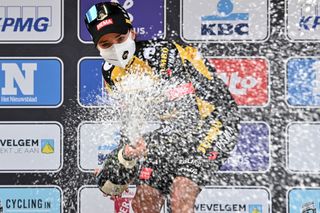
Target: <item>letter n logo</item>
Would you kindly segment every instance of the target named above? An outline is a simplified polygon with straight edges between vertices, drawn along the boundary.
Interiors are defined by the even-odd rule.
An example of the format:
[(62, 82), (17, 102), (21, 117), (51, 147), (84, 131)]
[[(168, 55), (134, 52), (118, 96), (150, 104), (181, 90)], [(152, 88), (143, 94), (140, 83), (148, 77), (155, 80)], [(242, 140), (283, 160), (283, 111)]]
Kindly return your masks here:
[(17, 95), (17, 88), (14, 86), (16, 85), (19, 87), (23, 95), (34, 95), (34, 73), (37, 69), (37, 64), (35, 63), (23, 63), (22, 66), (22, 71), (20, 68), (17, 63), (3, 63), (1, 67), (2, 71), (6, 72), (5, 73), (5, 85), (1, 90), (2, 95)]

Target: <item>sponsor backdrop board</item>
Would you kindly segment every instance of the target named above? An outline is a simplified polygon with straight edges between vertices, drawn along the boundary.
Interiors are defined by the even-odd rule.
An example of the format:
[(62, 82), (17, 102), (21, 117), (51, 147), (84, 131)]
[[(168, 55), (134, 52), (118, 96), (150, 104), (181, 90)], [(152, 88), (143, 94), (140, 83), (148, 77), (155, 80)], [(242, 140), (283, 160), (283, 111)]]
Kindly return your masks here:
[[(162, 38), (165, 34), (165, 0), (155, 0), (151, 1), (147, 0), (113, 0), (110, 2), (116, 2), (122, 5), (128, 12), (133, 25), (135, 30), (138, 34), (138, 40), (146, 40), (156, 38)], [(91, 41), (90, 35), (87, 31), (86, 27), (83, 21), (86, 11), (95, 3), (101, 2), (101, 0), (78, 0), (78, 20), (79, 24), (78, 29), (78, 36), (81, 41), (86, 43)], [(107, 0), (105, 1), (111, 1)]]
[(272, 213), (270, 203), (271, 199), (270, 196), (270, 192), (265, 188), (258, 187), (254, 188), (246, 187), (233, 187), (235, 188), (227, 187), (214, 187), (206, 186), (200, 193), (196, 201), (195, 206), (195, 213), (199, 213), (203, 212), (210, 213), (234, 212), (245, 213)]
[(286, 0), (286, 30), (287, 38), (292, 41), (320, 41), (320, 16), (319, 12), (320, 6), (320, 0), (304, 0), (306, 1), (298, 0)]
[(0, 58), (0, 67), (2, 71), (0, 74), (0, 108), (11, 108), (15, 107), (26, 108), (57, 108), (63, 103), (63, 62), (58, 58), (47, 58), (41, 57), (39, 58)]
[(228, 159), (221, 168), (222, 171), (235, 172), (243, 171), (252, 172), (265, 172), (269, 169), (271, 157), (270, 156), (270, 127), (266, 123), (256, 122), (250, 123), (240, 123), (240, 130), (238, 138), (238, 142), (235, 148)]
[(63, 193), (61, 188), (57, 186), (0, 186), (0, 213), (17, 213), (21, 212), (25, 213), (30, 212), (36, 213), (34, 212), (59, 213), (63, 213), (63, 203), (62, 205), (63, 197)]
[[(266, 172), (269, 168), (270, 162), (270, 153), (269, 149), (270, 137), (270, 131), (267, 124), (259, 122), (253, 123), (242, 123), (240, 127), (240, 134), (237, 145), (227, 162), (222, 166), (221, 170), (231, 172), (247, 171), (254, 172)], [(78, 129), (78, 165), (81, 170), (87, 172), (91, 172), (95, 169), (101, 167), (105, 159), (110, 152), (116, 148), (120, 138), (119, 132), (120, 130), (120, 124), (117, 122), (83, 122)], [(145, 128), (146, 133), (157, 128), (157, 124), (151, 123)]]
[(269, 1), (260, 1), (248, 0), (244, 1), (238, 0), (230, 1), (232, 0), (200, 0), (196, 1), (190, 0), (181, 0), (181, 38), (187, 42), (199, 41), (197, 42), (237, 41), (255, 41), (255, 42), (268, 40), (269, 35)]
[(104, 83), (102, 73), (102, 66), (104, 62), (102, 58), (94, 57), (86, 57), (81, 59), (78, 63), (78, 103), (82, 106), (92, 107), (93, 106), (101, 106), (108, 103), (107, 95), (104, 87)]
[(288, 191), (288, 200), (287, 213), (316, 213), (320, 211), (320, 188), (313, 188), (307, 187), (305, 188), (293, 188)]
[[(136, 190), (135, 186), (129, 186), (129, 188), (128, 192), (124, 192), (120, 198), (115, 199), (115, 201), (113, 201), (108, 198), (102, 196), (102, 192), (95, 186), (82, 186), (78, 191), (78, 213), (93, 213), (91, 212), (100, 213), (106, 213), (104, 212), (113, 213), (119, 213), (124, 212), (129, 213), (133, 213), (133, 211), (131, 205), (132, 198), (133, 198)], [(93, 206), (92, 203), (97, 203)]]
[(287, 80), (286, 84), (287, 86), (287, 97), (286, 99), (289, 106), (294, 107), (320, 107), (320, 57), (302, 57), (300, 58), (290, 58), (287, 62), (286, 68), (288, 73), (286, 74)]
[[(244, 107), (263, 107), (269, 104), (269, 64), (266, 58), (208, 58), (211, 65), (216, 68), (218, 75), (229, 87), (229, 89), (239, 106)], [(103, 79), (101, 72), (101, 67), (103, 63), (103, 59), (96, 57), (87, 57), (80, 59), (78, 67), (78, 101), (80, 105), (88, 107), (101, 106), (109, 104), (108, 98), (104, 88)]]
[(320, 152), (320, 122), (300, 122), (298, 123), (290, 123), (287, 127), (287, 169), (292, 172), (312, 172), (316, 173), (320, 172), (320, 164), (319, 157), (318, 153)]
[(62, 141), (63, 133), (63, 129), (60, 123), (54, 122), (0, 122), (0, 172), (57, 172), (62, 168), (63, 160), (63, 139)]
[(63, 0), (0, 0), (0, 43), (59, 43), (63, 38)]
[[(271, 213), (270, 197), (270, 193), (266, 188), (256, 187), (258, 188), (246, 187), (237, 187), (233, 188), (229, 187), (216, 187), (206, 186), (200, 193), (194, 207), (195, 213), (204, 212), (208, 213), (219, 212), (232, 212), (255, 213), (259, 212)], [(130, 186), (128, 192), (123, 193), (121, 197), (115, 200), (114, 202), (109, 199), (102, 196), (98, 188), (94, 186), (83, 186), (78, 191), (78, 201), (79, 205), (78, 209), (78, 213), (87, 213), (92, 212), (101, 213), (105, 212), (116, 213), (126, 212), (130, 213), (133, 212), (131, 205), (131, 202), (136, 190), (134, 186)], [(163, 208), (160, 213), (170, 213)], [(92, 203), (97, 203), (96, 205), (92, 205)]]
[[(175, 0), (117, 0), (128, 9), (131, 16), (140, 40), (163, 37), (181, 43), (188, 43), (199, 48), (200, 52), (217, 68), (217, 73), (227, 84), (240, 107), (242, 121), (238, 144), (216, 179), (218, 185), (270, 187), (272, 197), (272, 208), (275, 213), (289, 211), (287, 192), (289, 187), (313, 187), (319, 182), (318, 127), (320, 114), (319, 107), (319, 83), (318, 66), (320, 45), (319, 40), (319, 0), (285, 0), (281, 2), (274, 0), (257, 1), (249, 0)], [(117, 130), (111, 134), (104, 133), (104, 117), (97, 116), (110, 101), (105, 91), (101, 71), (102, 60), (97, 50), (92, 44), (83, 22), (84, 13), (96, 0), (63, 1), (59, 0), (0, 0), (0, 115), (2, 123), (0, 125), (0, 158), (0, 185), (7, 186), (26, 184), (58, 185), (66, 192), (64, 196), (65, 213), (75, 213), (79, 205), (77, 201), (77, 192), (84, 184), (95, 185), (95, 179), (91, 173), (114, 147), (117, 137)], [(198, 206), (198, 212), (213, 211), (214, 207), (214, 192), (210, 191), (209, 202)], [(261, 203), (249, 204), (250, 196), (245, 211), (254, 213), (261, 212)], [(316, 211), (320, 212), (318, 200), (310, 198), (310, 204), (305, 205), (306, 209), (315, 205)], [(98, 198), (90, 201), (93, 208), (101, 204)], [(97, 136), (92, 133), (96, 129), (102, 133)], [(234, 188), (240, 196), (243, 191)], [(1, 199), (1, 208), (7, 203)], [(201, 199), (207, 196), (206, 189)], [(128, 201), (118, 202), (126, 205)], [(26, 140), (35, 139), (33, 143)], [(23, 150), (27, 153), (19, 155)], [(14, 191), (18, 196), (21, 192)]]
[[(111, 151), (115, 149), (119, 143), (120, 137), (120, 122), (108, 122), (84, 122), (79, 125), (78, 132), (78, 166), (82, 171), (87, 172), (91, 172), (95, 169), (101, 167), (105, 159)], [(145, 133), (149, 132), (154, 129), (158, 128), (157, 124), (151, 123), (145, 127)]]
[(219, 76), (225, 83), (229, 88), (229, 90), (238, 105), (244, 107), (255, 107), (253, 106), (261, 107), (266, 106), (269, 102), (269, 64), (266, 58), (241, 58), (232, 57), (228, 58), (210, 58), (209, 61), (216, 70)]

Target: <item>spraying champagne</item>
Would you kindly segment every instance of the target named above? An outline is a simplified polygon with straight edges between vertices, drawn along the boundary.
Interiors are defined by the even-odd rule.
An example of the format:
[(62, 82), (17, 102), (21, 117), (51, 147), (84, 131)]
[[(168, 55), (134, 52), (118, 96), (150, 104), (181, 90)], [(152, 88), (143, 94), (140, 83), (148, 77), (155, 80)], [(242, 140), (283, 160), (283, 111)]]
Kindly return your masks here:
[[(134, 151), (141, 146), (141, 141), (136, 143), (135, 142), (136, 147), (131, 147), (129, 139), (125, 136), (121, 135), (120, 143), (118, 147), (110, 153), (104, 162), (102, 169), (99, 172), (96, 177), (96, 181), (99, 188), (103, 193), (109, 196), (117, 196), (121, 195), (123, 191), (127, 189), (129, 184), (133, 181), (137, 174), (138, 170), (138, 157), (142, 154)], [(144, 152), (146, 150), (141, 149), (141, 152)]]

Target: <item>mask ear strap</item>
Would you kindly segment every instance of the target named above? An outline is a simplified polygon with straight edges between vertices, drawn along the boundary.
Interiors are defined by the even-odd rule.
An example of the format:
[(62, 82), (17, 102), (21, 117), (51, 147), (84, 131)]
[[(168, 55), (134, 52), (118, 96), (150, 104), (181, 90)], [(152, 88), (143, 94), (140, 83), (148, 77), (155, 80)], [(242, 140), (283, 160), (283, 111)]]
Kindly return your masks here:
[(133, 28), (129, 30), (131, 35), (130, 35), (132, 39), (132, 40), (136, 41), (135, 40), (137, 34)]

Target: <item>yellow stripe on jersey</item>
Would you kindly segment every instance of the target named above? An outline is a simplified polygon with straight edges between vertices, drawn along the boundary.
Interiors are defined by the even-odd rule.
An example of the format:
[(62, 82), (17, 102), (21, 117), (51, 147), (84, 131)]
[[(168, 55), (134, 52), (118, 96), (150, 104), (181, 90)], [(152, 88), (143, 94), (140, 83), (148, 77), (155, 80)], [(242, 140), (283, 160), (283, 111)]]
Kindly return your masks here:
[(104, 85), (106, 90), (107, 90), (108, 93), (112, 93), (112, 89), (110, 85), (105, 81), (104, 80)]
[(200, 117), (201, 119), (205, 119), (207, 117), (215, 110), (215, 106), (197, 97), (196, 96), (196, 100), (199, 111)]
[(125, 69), (121, 68), (122, 67), (115, 66), (113, 70), (112, 71), (111, 75), (111, 79), (113, 82), (117, 82), (121, 80), (122, 77), (126, 75), (126, 73)]
[(140, 59), (135, 56), (134, 57), (131, 63), (129, 63), (129, 66), (124, 69), (120, 67), (116, 66), (115, 67), (112, 71), (111, 76), (111, 80), (114, 82), (122, 81), (120, 80), (129, 73), (146, 73), (152, 75), (152, 70), (150, 66)]
[(196, 69), (198, 71), (203, 75), (210, 80), (214, 79), (213, 78), (207, 67), (204, 62), (202, 58), (200, 57), (197, 49), (189, 46), (185, 48), (182, 47), (176, 43), (174, 43), (179, 52), (184, 64), (185, 59), (186, 60), (188, 60)]
[(134, 55), (133, 61), (128, 68), (125, 69), (130, 73), (146, 73), (151, 75), (152, 77), (153, 73), (151, 68), (147, 63), (140, 59), (135, 56)]
[(215, 140), (217, 136), (221, 134), (222, 122), (218, 120), (216, 120), (209, 130), (207, 135), (204, 139), (200, 144), (197, 149), (198, 151), (204, 153), (202, 154), (206, 154), (207, 150), (207, 149), (211, 148), (213, 143), (214, 143), (214, 138)]

